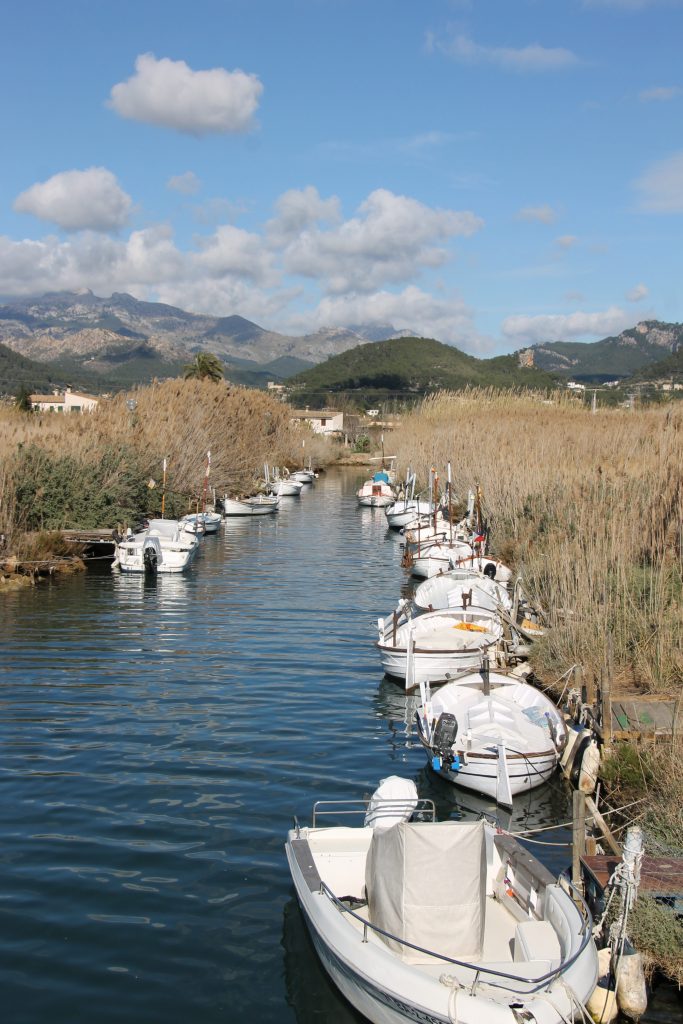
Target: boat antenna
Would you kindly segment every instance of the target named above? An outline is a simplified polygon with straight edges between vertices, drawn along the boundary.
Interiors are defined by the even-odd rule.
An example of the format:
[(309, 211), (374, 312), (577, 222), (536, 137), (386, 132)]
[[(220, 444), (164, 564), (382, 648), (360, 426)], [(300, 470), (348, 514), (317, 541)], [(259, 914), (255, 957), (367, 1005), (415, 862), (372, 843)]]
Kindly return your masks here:
[(165, 517), (165, 501), (166, 491), (167, 469), (167, 459), (168, 458), (164, 457), (163, 462), (162, 492), (161, 511), (161, 518), (164, 519)]

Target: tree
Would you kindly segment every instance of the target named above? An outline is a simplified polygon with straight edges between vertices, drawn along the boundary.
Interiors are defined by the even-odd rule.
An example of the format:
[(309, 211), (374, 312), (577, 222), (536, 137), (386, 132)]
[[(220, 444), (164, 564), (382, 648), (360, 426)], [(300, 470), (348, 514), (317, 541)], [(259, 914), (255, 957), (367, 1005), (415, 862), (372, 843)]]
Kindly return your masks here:
[(23, 384), (19, 389), (15, 397), (15, 404), (21, 411), (28, 412), (32, 411), (33, 408), (29, 389)]
[(205, 352), (201, 352), (196, 355), (193, 363), (187, 364), (184, 368), (184, 379), (208, 379), (214, 382), (222, 381), (224, 374), (224, 369), (218, 358), (213, 354)]

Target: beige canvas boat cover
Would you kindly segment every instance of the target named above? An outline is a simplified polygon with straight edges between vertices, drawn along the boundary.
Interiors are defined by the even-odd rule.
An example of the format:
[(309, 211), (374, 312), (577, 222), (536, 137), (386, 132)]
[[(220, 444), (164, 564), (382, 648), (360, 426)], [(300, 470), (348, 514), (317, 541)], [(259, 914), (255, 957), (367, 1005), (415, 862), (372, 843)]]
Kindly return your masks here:
[[(480, 959), (483, 945), (486, 868), (484, 822), (472, 823), (449, 822), (435, 823), (400, 823), (388, 829), (374, 832), (366, 863), (366, 885), (371, 923), (397, 937), (443, 956), (464, 960)], [(386, 944), (408, 963), (433, 962), (433, 958), (385, 937)]]

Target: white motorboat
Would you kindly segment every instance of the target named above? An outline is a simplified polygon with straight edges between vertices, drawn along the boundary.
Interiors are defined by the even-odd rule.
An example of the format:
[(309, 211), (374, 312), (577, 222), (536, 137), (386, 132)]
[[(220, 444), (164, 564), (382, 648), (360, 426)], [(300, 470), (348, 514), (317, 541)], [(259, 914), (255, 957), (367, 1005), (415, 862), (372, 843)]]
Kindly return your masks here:
[(469, 603), (495, 611), (502, 607), (509, 613), (512, 609), (513, 602), (506, 586), (485, 575), (466, 568), (460, 568), (437, 575), (433, 575), (418, 585), (412, 599), (413, 605), (419, 613), (449, 608), (466, 607)]
[(357, 493), (358, 504), (362, 506), (385, 508), (395, 503), (395, 491), (391, 485), (388, 473), (383, 470), (379, 470), (369, 480), (365, 481)]
[(570, 1021), (595, 989), (599, 970), (590, 914), (580, 896), (572, 897), (569, 882), (558, 880), (515, 840), (484, 821), (401, 821), (389, 827), (320, 825), (322, 815), (364, 809), (339, 804), (316, 803), (310, 827), (297, 826), (287, 834), (286, 853), (296, 893), (318, 956), (334, 984), (357, 1011), (374, 1024), (455, 1024), (559, 1024)]
[(557, 767), (567, 740), (567, 729), (562, 715), (553, 702), (537, 689), (514, 675), (491, 671), (486, 667), (479, 672), (471, 673), (444, 687), (432, 698), (425, 690), (423, 703), (416, 712), (420, 739), (427, 752), (432, 768), (449, 781), (492, 798), (503, 806), (511, 807), (514, 796), (526, 793), (548, 780)]
[(378, 620), (379, 637), (377, 645), (383, 670), (386, 675), (404, 680), (407, 692), (424, 681), (434, 685), (444, 684), (467, 671), (478, 669), (486, 652), (495, 657), (499, 652), (494, 649), (500, 644), (503, 633), (503, 625), (496, 612), (471, 605), (466, 608), (450, 609), (431, 612), (411, 618), (404, 618), (395, 612), (391, 618)]
[(222, 499), (223, 513), (225, 517), (263, 515), (273, 514), (279, 509), (279, 497), (272, 495), (259, 494), (255, 496), (243, 499), (230, 499), (227, 495)]
[(116, 553), (113, 567), (118, 567), (122, 572), (141, 573), (175, 573), (184, 571), (191, 563), (199, 547), (198, 537), (185, 531), (177, 520), (151, 519), (147, 529), (136, 534), (129, 533), (116, 544)]

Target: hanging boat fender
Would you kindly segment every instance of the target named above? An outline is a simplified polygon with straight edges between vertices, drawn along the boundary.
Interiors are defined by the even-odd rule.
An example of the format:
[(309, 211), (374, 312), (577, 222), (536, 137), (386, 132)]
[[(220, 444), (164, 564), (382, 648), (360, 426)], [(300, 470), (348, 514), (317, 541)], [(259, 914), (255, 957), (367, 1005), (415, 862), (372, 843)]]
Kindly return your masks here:
[(579, 790), (583, 793), (590, 794), (594, 792), (597, 784), (600, 761), (600, 753), (597, 741), (593, 738), (589, 742), (585, 748), (581, 759), (579, 772), (578, 785)]
[(641, 954), (627, 943), (617, 966), (616, 999), (620, 1012), (630, 1020), (638, 1021), (647, 1009), (647, 991)]
[(574, 722), (569, 725), (568, 732), (568, 738), (560, 763), (564, 775), (569, 778), (572, 772), (574, 766), (574, 762), (581, 746), (586, 744), (590, 739), (591, 735), (590, 731), (580, 724)]
[(598, 951), (598, 982), (596, 987), (586, 1003), (586, 1008), (595, 1024), (609, 1024), (616, 1019), (619, 1012), (616, 995), (611, 974), (611, 947), (606, 947)]

